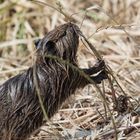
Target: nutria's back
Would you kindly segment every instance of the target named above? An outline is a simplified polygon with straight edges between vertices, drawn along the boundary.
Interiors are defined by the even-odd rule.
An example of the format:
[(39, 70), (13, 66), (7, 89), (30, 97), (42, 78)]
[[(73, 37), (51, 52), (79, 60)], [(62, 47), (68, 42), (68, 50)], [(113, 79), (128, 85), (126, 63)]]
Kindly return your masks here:
[[(77, 88), (83, 87), (89, 83), (85, 78), (80, 75), (78, 71), (76, 71), (67, 64), (60, 61), (56, 60), (46, 57), (46, 55), (54, 55), (59, 58), (67, 61), (78, 68), (77, 63), (76, 54), (79, 43), (79, 36), (78, 32), (80, 31), (78, 27), (72, 23), (68, 23), (58, 27), (52, 31), (47, 34), (43, 39), (39, 40), (36, 44), (37, 52), (37, 56), (35, 64), (23, 73), (16, 76), (8, 80), (2, 85), (0, 87), (0, 130), (2, 130), (0, 133), (2, 140), (25, 140), (33, 131), (37, 129), (42, 125), (43, 121), (43, 114), (38, 97), (38, 93), (41, 98), (43, 105), (47, 114), (48, 118), (51, 118), (61, 105), (70, 95), (74, 93)], [(104, 68), (102, 63), (101, 68), (96, 66), (90, 69), (86, 69), (84, 70), (89, 76), (96, 72), (97, 72)], [(91, 77), (95, 82), (99, 83), (107, 77), (104, 72), (102, 72), (95, 77), (91, 76)]]

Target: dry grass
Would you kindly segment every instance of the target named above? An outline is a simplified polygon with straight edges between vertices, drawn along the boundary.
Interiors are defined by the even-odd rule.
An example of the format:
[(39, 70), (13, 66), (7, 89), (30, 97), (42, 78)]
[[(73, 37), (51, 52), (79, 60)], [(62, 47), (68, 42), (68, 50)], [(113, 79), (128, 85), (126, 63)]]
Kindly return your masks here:
[[(64, 11), (65, 14), (69, 15), (73, 15), (74, 22), (80, 26), (82, 31), (96, 47), (96, 48), (102, 55), (107, 64), (112, 68), (114, 75), (121, 86), (124, 92), (128, 95), (135, 108), (139, 105), (140, 95), (140, 0), (128, 0), (124, 1), (120, 0), (63, 0), (58, 1), (44, 0), (47, 3)], [(49, 31), (55, 27), (68, 21), (66, 17), (59, 12), (47, 6), (34, 3), (28, 0), (0, 0), (1, 4), (0, 5), (0, 84), (9, 78), (21, 72), (33, 64), (34, 50), (33, 40), (44, 36)], [(95, 90), (94, 86), (90, 85), (81, 90), (80, 90), (65, 103), (59, 111), (52, 119), (50, 122), (45, 125), (30, 138), (30, 140), (39, 140), (68, 139), (114, 139), (114, 129), (108, 110), (105, 110), (104, 103), (101, 99), (100, 94)], [(106, 95), (106, 98), (112, 112), (118, 132), (118, 139), (125, 139), (129, 140), (134, 139), (139, 139), (140, 135), (139, 126), (140, 128), (140, 108), (136, 109), (139, 115), (132, 116), (131, 109), (131, 104), (129, 103), (129, 109), (122, 115), (117, 115), (117, 112), (113, 111), (113, 103), (111, 93), (111, 88), (107, 82), (104, 82), (101, 88)], [(88, 48), (85, 48), (81, 43), (78, 54), (79, 64), (82, 67), (91, 67), (95, 61), (92, 51)], [(117, 97), (123, 93), (114, 80), (113, 84)]]

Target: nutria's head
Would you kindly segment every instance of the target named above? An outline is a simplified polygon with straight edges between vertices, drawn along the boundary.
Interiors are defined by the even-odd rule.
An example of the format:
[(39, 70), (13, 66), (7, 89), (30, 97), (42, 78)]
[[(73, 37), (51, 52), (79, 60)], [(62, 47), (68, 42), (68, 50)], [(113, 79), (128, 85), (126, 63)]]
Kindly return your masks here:
[(77, 50), (79, 43), (79, 35), (78, 35), (80, 30), (79, 30), (78, 26), (75, 25), (71, 23), (66, 23), (68, 24), (64, 24), (60, 26), (59, 26), (53, 30), (48, 33), (44, 38), (40, 40), (35, 43), (37, 48), (37, 53), (38, 57), (44, 57), (46, 55), (53, 55), (57, 57), (61, 58), (65, 60), (67, 60), (72, 63), (76, 63), (76, 56)]

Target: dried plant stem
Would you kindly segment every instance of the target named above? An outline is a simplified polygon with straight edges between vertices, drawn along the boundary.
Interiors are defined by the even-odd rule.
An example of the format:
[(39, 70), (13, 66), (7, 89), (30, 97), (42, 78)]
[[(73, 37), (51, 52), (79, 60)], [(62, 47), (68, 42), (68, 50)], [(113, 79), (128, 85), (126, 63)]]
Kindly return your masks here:
[[(105, 118), (107, 121), (107, 117), (108, 113), (107, 115), (107, 109), (105, 104), (103, 103), (105, 114)], [(104, 96), (105, 96), (105, 88), (104, 81), (102, 81), (102, 84)]]
[[(113, 82), (112, 82), (110, 77), (108, 75), (108, 80), (111, 87), (113, 100), (116, 104), (117, 102), (115, 91), (113, 86)], [(107, 72), (110, 73), (110, 72), (111, 71)]]
[[(115, 81), (119, 88), (120, 88), (121, 91), (122, 91), (122, 93), (126, 96), (128, 95), (125, 92), (113, 74), (111, 68), (109, 66), (106, 67), (108, 74), (110, 74), (115, 82)], [(132, 107), (133, 107), (133, 105), (132, 102), (129, 100), (129, 97), (128, 100)], [(116, 101), (116, 98), (115, 95), (113, 95), (115, 97), (115, 101)], [(114, 86), (111, 84), (111, 86)], [(112, 82), (110, 81), (112, 83)], [(111, 79), (110, 79), (111, 80)], [(114, 94), (114, 93), (113, 94)]]
[[(92, 44), (88, 41), (84, 35), (81, 35), (89, 46), (92, 51), (95, 55), (98, 60), (102, 60), (102, 58), (100, 54), (99, 53)], [(83, 41), (82, 39), (82, 41), (85, 46), (85, 43)]]
[(74, 21), (76, 20), (74, 19), (70, 16), (67, 14), (65, 14), (67, 13), (63, 11), (62, 8), (59, 7), (57, 8), (45, 2), (40, 1), (36, 0), (29, 0), (31, 1), (35, 3), (36, 3), (47, 6), (59, 12), (60, 13), (65, 16), (66, 20), (71, 21), (75, 20)]
[(113, 80), (115, 80), (115, 81), (125, 96), (126, 95), (127, 95), (120, 85), (115, 77), (112, 72), (112, 70), (108, 65), (106, 68), (109, 74), (112, 76)]
[(39, 87), (36, 73), (36, 65), (34, 65), (33, 70), (33, 79), (36, 89), (37, 94), (41, 108), (43, 112), (44, 116), (47, 122), (48, 120), (49, 122), (49, 119), (43, 104), (43, 101), (40, 95), (41, 92)]

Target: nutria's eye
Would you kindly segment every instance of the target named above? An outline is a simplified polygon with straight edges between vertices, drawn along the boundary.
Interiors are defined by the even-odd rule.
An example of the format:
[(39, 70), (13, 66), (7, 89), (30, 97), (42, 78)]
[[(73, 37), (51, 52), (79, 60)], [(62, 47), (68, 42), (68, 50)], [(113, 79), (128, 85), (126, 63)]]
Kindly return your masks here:
[(56, 50), (55, 43), (52, 41), (48, 41), (46, 44), (47, 53), (50, 54), (56, 55), (54, 54), (56, 54)]
[(41, 40), (42, 39), (38, 39), (34, 41), (34, 43), (37, 50), (39, 47), (39, 43)]

